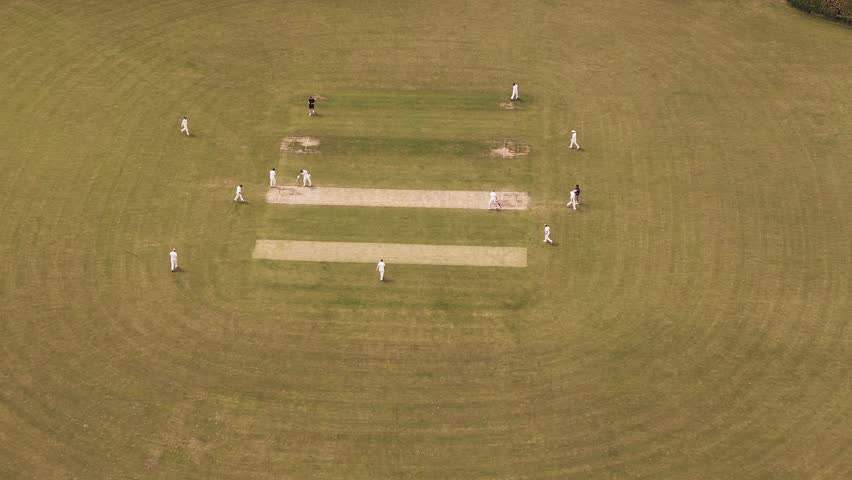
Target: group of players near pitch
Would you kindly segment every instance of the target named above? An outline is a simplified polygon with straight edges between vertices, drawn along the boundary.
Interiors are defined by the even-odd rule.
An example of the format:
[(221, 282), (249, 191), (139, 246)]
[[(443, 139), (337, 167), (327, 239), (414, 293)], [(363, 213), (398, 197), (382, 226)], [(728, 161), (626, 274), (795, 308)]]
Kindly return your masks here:
[[(565, 205), (575, 211), (580, 203), (580, 187), (578, 183), (570, 192), (569, 202)], [(502, 207), (498, 200), (496, 191), (491, 191), (489, 195), (488, 209), (501, 210)], [(301, 177), (304, 187), (312, 187), (311, 175), (308, 170), (302, 169), (296, 179), (297, 183)], [(277, 172), (274, 166), (269, 172), (269, 188), (277, 188)], [(316, 99), (311, 95), (308, 100), (308, 116), (316, 116)], [(177, 251), (173, 248), (170, 255), (171, 272), (178, 271)], [(385, 261), (381, 258), (376, 267), (380, 281), (384, 281)], [(569, 149), (580, 149), (577, 139), (577, 131), (572, 129)], [(551, 233), (551, 226), (544, 224), (544, 243), (554, 244), (550, 237)], [(519, 93), (519, 87), (517, 83), (513, 83), (510, 101), (520, 100)], [(236, 186), (235, 202), (245, 202), (242, 193), (242, 183)], [(188, 119), (184, 116), (181, 122), (181, 132), (189, 136)]]
[[(575, 210), (580, 203), (580, 194), (581, 192), (579, 184), (575, 184), (575, 187), (569, 192), (569, 201), (566, 206)], [(491, 191), (488, 206), (489, 209), (501, 209), (502, 207), (498, 201), (496, 191)], [(572, 129), (571, 134), (569, 149), (575, 148), (580, 151), (580, 147), (577, 141), (577, 131)], [(548, 224), (544, 224), (544, 238), (543, 243), (555, 244), (550, 237), (551, 233), (551, 228)], [(513, 83), (510, 101), (519, 100), (519, 88), (517, 83)]]

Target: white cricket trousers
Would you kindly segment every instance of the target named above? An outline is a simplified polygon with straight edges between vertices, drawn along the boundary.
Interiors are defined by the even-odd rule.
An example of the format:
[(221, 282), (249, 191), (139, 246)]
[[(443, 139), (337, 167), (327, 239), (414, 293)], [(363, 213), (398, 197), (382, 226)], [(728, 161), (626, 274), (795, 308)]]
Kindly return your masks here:
[(175, 271), (178, 267), (178, 265), (177, 260), (171, 260), (171, 271)]
[(380, 270), (379, 273), (380, 281), (383, 281), (384, 274), (384, 270)]
[(237, 193), (235, 197), (234, 196), (234, 201), (237, 201), (244, 202), (244, 201), (243, 197), (241, 193)]
[(575, 210), (576, 210), (577, 203), (576, 198), (573, 198), (569, 200), (569, 201), (566, 205), (566, 206), (571, 207)]
[(189, 126), (182, 126), (181, 129), (181, 133), (185, 133), (188, 137), (190, 134), (188, 127)]
[(274, 188), (276, 185), (276, 179), (271, 177), (270, 176), (269, 184), (270, 188)]
[(580, 147), (576, 140), (572, 138), (568, 149), (573, 148), (576, 146), (577, 149), (580, 149)]
[(311, 178), (309, 175), (305, 175), (304, 177), (303, 175), (303, 187), (306, 186), (312, 186)]
[(547, 234), (546, 236), (545, 234), (544, 242), (548, 242), (552, 244), (553, 243), (551, 239), (549, 234)]

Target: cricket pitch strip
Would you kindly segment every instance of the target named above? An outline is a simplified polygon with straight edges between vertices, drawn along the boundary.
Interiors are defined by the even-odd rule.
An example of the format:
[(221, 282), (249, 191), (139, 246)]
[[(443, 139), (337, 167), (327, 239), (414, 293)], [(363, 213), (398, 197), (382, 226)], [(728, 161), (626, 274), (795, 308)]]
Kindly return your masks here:
[[(489, 192), (475, 191), (410, 190), (310, 187), (283, 186), (270, 189), (266, 196), (266, 202), (275, 204), (308, 205), (368, 206), (375, 207), (441, 208), (454, 209), (488, 209)], [(499, 202), (503, 210), (527, 210), (529, 201), (528, 194), (524, 192), (497, 192)]]
[(360, 263), (377, 263), (381, 257), (389, 264), (451, 265), (458, 266), (517, 267), (523, 268), (527, 267), (527, 249), (522, 247), (497, 247), (408, 244), (299, 241), (259, 239), (255, 246), (251, 258), (271, 260)]

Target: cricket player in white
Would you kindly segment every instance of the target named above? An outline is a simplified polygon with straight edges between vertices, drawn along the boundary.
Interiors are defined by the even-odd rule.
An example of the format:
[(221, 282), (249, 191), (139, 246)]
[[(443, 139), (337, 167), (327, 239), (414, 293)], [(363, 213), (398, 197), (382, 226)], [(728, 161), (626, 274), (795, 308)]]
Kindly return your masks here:
[(576, 146), (576, 147), (579, 151), (580, 147), (577, 141), (577, 134), (576, 130), (571, 131), (572, 135), (571, 136), (569, 149), (570, 149)]
[(511, 98), (510, 100), (514, 100), (519, 99), (519, 88), (517, 83), (513, 83)]
[(495, 191), (490, 192), (490, 196), (488, 204), (488, 208), (489, 210), (494, 209), (501, 209), (500, 205), (497, 199), (497, 195)]
[(553, 244), (553, 242), (550, 237), (551, 229), (549, 225), (545, 224), (544, 229), (544, 242), (547, 243)]
[(275, 188), (276, 184), (276, 169), (272, 168), (269, 173), (269, 180), (270, 188)]
[(379, 277), (380, 281), (384, 281), (383, 280), (385, 269), (385, 262), (381, 258), (377, 265), (376, 270), (378, 273), (379, 271)]
[(571, 190), (570, 192), (570, 196), (569, 201), (565, 206), (572, 207), (575, 211), (578, 204), (576, 190)]
[(308, 170), (302, 169), (297, 177), (297, 183), (300, 177), (301, 177), (303, 181), (303, 187), (310, 186), (312, 186), (311, 177), (311, 175)]
[(242, 186), (240, 183), (236, 188), (236, 194), (234, 198), (234, 201), (244, 202), (244, 200), (242, 194)]
[(188, 127), (188, 122), (187, 117), (183, 117), (183, 118), (181, 122), (181, 133), (185, 133), (188, 137), (190, 134)]
[(175, 272), (178, 268), (178, 263), (176, 249), (173, 248), (169, 255), (170, 256), (171, 272)]

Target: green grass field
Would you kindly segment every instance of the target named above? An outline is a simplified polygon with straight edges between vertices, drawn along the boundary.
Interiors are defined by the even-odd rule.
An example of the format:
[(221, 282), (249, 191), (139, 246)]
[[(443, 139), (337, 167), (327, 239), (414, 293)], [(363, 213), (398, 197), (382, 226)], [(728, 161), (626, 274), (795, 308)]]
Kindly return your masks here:
[[(213, 0), (206, 2), (9, 0), (0, 2), (0, 265), (0, 478), (7, 479), (839, 479), (852, 477), (852, 247), (852, 29), (802, 15), (779, 0), (451, 2)], [(388, 265), (389, 283), (379, 284), (372, 264), (252, 261), (255, 239), (414, 243), (528, 247), (528, 269)], [(292, 184), (300, 168), (308, 168), (321, 187), (529, 191), (531, 210), (494, 213), (484, 211), (267, 205), (263, 199), (269, 167), (278, 167), (280, 183)], [(317, 154), (280, 153), (284, 136), (320, 138)], [(525, 158), (495, 159), (488, 151), (508, 139), (531, 147)], [(569, 185), (584, 187), (579, 211), (565, 209)], [(502, 109), (515, 80), (520, 86), (519, 110)], [(168, 251), (177, 247), (183, 272), (169, 274)], [(552, 225), (557, 247), (541, 244), (543, 223)], [(307, 117), (306, 97), (321, 94), (316, 118)], [(570, 129), (578, 129), (582, 152), (567, 150)], [(246, 205), (232, 203), (235, 184), (245, 184)], [(188, 115), (192, 138), (178, 134), (181, 116)]]

